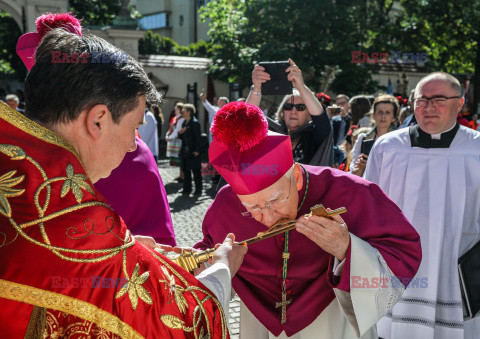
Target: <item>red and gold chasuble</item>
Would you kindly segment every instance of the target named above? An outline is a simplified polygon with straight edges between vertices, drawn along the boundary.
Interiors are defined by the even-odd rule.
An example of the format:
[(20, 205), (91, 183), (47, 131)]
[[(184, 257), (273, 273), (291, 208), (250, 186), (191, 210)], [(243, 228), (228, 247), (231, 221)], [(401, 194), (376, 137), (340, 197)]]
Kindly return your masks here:
[(112, 211), (87, 177), (77, 154), (71, 145), (55, 133), (40, 126), (4, 104), (0, 103), (0, 323), (3, 337), (66, 337), (77, 338), (89, 336), (95, 338), (136, 337), (159, 338), (229, 338), (222, 306), (212, 293), (190, 274), (164, 257), (136, 242), (127, 229), (122, 219)]

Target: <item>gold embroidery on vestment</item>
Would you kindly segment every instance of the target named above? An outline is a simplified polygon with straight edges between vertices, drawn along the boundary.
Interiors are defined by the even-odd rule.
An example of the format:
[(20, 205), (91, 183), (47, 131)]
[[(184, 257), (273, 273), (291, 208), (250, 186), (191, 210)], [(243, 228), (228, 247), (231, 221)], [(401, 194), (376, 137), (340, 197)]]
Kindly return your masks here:
[(153, 305), (153, 302), (149, 292), (142, 285), (148, 280), (149, 276), (148, 270), (139, 276), (139, 272), (140, 268), (138, 262), (135, 267), (131, 277), (126, 274), (127, 283), (116, 293), (115, 298), (117, 299), (121, 297), (128, 292), (129, 298), (132, 305), (133, 310), (136, 310), (138, 303), (138, 298), (139, 298), (149, 305)]
[(129, 325), (110, 313), (87, 302), (61, 294), (37, 288), (0, 279), (0, 297), (50, 309), (61, 311), (78, 317), (87, 320), (96, 324), (100, 327), (120, 336), (131, 338), (141, 338), (142, 336)]
[(0, 176), (0, 213), (9, 218), (10, 218), (12, 213), (10, 205), (7, 198), (12, 197), (17, 197), (24, 193), (26, 189), (18, 189), (12, 188), (17, 185), (23, 181), (25, 177), (24, 175), (17, 177), (12, 177), (16, 174), (16, 170), (12, 170)]
[(46, 313), (47, 313), (45, 308), (37, 306), (34, 306), (31, 315), (30, 319), (24, 339), (31, 339), (44, 338), (46, 330), (47, 324)]
[(23, 131), (28, 134), (38, 138), (49, 143), (62, 147), (71, 152), (77, 157), (80, 162), (81, 160), (73, 146), (67, 141), (59, 135), (48, 129), (40, 125), (29, 119), (6, 104), (0, 101), (0, 117), (9, 123)]
[[(208, 290), (195, 286), (191, 286), (181, 274), (164, 259), (152, 250), (151, 251), (152, 255), (164, 266), (172, 273), (167, 275), (164, 274), (165, 279), (160, 281), (165, 283), (164, 287), (168, 290), (172, 275), (177, 278), (186, 286), (182, 288), (182, 294), (190, 292), (190, 295), (195, 299), (198, 306), (195, 307), (193, 314), (193, 322), (192, 326), (187, 326), (178, 318), (172, 315), (162, 315), (161, 318), (162, 322), (167, 326), (171, 328), (177, 328), (181, 325), (182, 330), (186, 331), (188, 330), (206, 334), (204, 335), (211, 338), (212, 334), (208, 320), (208, 315), (203, 305), (206, 302), (211, 299), (218, 306), (221, 319), (220, 319), (222, 330), (222, 339), (227, 337), (228, 330), (222, 305), (214, 295)], [(206, 333), (203, 327), (198, 328), (202, 319), (205, 319), (206, 327)], [(202, 300), (197, 292), (207, 295)], [(164, 273), (163, 268), (161, 273)]]

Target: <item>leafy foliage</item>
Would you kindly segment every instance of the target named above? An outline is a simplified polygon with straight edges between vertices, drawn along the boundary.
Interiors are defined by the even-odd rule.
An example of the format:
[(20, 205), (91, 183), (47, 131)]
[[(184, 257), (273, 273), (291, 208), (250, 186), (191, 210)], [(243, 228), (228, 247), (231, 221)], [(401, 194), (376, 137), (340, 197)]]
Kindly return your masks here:
[(8, 12), (0, 11), (0, 74), (14, 74), (17, 78), (22, 79), (26, 76), (26, 69), (16, 52), (16, 44), (18, 39), (22, 33), (18, 25)]
[(308, 85), (316, 89), (321, 82), (322, 71), (326, 65), (340, 67), (341, 71), (332, 85), (332, 90), (348, 94), (374, 91), (377, 86), (363, 65), (352, 64), (351, 51), (361, 51), (366, 53), (399, 51), (420, 53), (427, 52), (429, 61), (427, 65), (433, 70), (443, 70), (455, 73), (473, 71), (479, 33), (480, 1), (464, 0), (389, 0), (367, 1), (332, 0), (218, 0), (209, 2), (202, 12), (202, 18), (210, 22), (209, 34), (213, 45), (213, 65), (210, 71), (213, 77), (226, 81), (238, 81), (244, 86), (249, 85), (253, 63), (261, 61), (286, 60), (289, 56), (302, 68)]
[(193, 43), (187, 46), (180, 46), (172, 38), (165, 37), (151, 31), (147, 31), (144, 36), (139, 42), (139, 54), (144, 54), (176, 55), (198, 57), (210, 57), (212, 54), (210, 44), (202, 40), (198, 41), (197, 43)]
[(374, 90), (377, 86), (371, 81), (369, 73), (362, 68), (351, 63), (351, 51), (363, 49), (371, 39), (367, 31), (368, 26), (366, 2), (353, 2), (345, 0), (329, 1), (305, 0), (265, 0), (261, 1), (249, 0), (238, 1), (230, 0), (211, 1), (202, 12), (202, 18), (210, 21), (210, 36), (213, 44), (219, 47), (213, 49), (213, 65), (210, 71), (213, 76), (225, 81), (238, 81), (244, 86), (249, 85), (253, 64), (260, 61), (286, 60), (291, 57), (304, 72), (306, 81), (313, 87), (320, 85), (324, 65), (339, 65), (344, 74), (355, 74), (359, 83), (353, 83), (346, 77), (338, 76), (333, 86), (338, 90), (351, 95), (358, 91)]
[(82, 26), (102, 26), (111, 25), (116, 17), (119, 13), (121, 8), (121, 2), (117, 0), (70, 0), (70, 10), (75, 14), (77, 18), (82, 20)]
[(430, 60), (429, 64), (432, 69), (455, 73), (473, 73), (474, 69), (476, 52), (478, 47), (480, 31), (480, 1), (464, 0), (432, 0), (426, 1), (402, 0), (401, 5), (405, 10), (405, 14), (402, 20), (403, 31), (401, 37), (404, 43), (417, 50), (428, 52)]

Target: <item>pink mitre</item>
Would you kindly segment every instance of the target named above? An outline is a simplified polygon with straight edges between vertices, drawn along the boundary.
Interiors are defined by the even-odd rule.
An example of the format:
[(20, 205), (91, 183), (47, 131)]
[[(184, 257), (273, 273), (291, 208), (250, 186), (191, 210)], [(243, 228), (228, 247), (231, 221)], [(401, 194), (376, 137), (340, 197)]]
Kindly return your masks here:
[(211, 130), (213, 137), (213, 141), (209, 149), (209, 161), (220, 174), (230, 185), (237, 195), (246, 195), (256, 193), (270, 186), (279, 180), (294, 164), (293, 159), (290, 137), (268, 131), (268, 123), (261, 109), (256, 106), (243, 102), (233, 102), (224, 106), (215, 114), (212, 124)]
[(35, 63), (35, 52), (45, 34), (51, 30), (57, 28), (63, 28), (82, 37), (82, 27), (79, 20), (70, 13), (62, 13), (54, 14), (50, 13), (38, 17), (36, 21), (37, 33), (27, 33), (21, 36), (17, 42), (16, 51), (28, 70), (29, 72)]

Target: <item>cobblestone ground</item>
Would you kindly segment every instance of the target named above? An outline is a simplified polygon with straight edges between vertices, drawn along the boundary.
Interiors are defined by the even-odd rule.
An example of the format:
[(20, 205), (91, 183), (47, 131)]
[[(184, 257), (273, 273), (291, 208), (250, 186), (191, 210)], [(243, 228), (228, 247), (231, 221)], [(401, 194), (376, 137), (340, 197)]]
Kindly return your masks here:
[[(203, 218), (208, 207), (211, 203), (215, 195), (215, 190), (209, 177), (205, 175), (203, 185), (204, 190), (202, 195), (198, 197), (188, 196), (183, 196), (180, 194), (181, 186), (175, 179), (179, 175), (179, 171), (178, 167), (170, 167), (167, 160), (159, 160), (159, 168), (162, 179), (166, 189), (177, 242), (178, 246), (191, 246), (203, 238), (201, 228)], [(231, 337), (234, 339), (239, 339), (239, 317), (240, 307), (237, 295), (230, 303), (229, 318), (229, 326)]]

